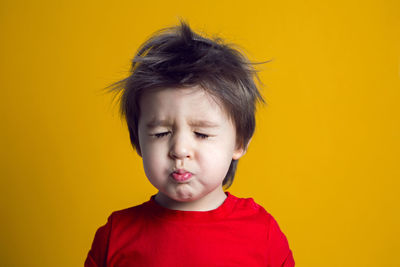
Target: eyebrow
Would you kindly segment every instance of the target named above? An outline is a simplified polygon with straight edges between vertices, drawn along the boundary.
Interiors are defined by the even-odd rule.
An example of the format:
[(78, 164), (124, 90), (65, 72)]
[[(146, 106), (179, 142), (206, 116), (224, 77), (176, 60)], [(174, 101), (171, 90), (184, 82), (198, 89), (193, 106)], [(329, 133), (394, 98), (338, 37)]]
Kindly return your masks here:
[[(220, 125), (218, 123), (206, 120), (191, 120), (187, 123), (192, 127), (207, 128), (218, 128)], [(164, 119), (153, 119), (147, 123), (146, 126), (149, 129), (157, 127), (170, 126), (171, 124), (170, 120)]]
[(170, 124), (169, 120), (157, 119), (155, 118), (153, 119), (146, 124), (146, 127), (149, 128), (153, 128), (161, 126), (166, 126), (170, 125)]
[(189, 120), (189, 125), (193, 127), (208, 128), (216, 128), (220, 126), (220, 125), (215, 122), (210, 121), (206, 120), (191, 120), (190, 122)]

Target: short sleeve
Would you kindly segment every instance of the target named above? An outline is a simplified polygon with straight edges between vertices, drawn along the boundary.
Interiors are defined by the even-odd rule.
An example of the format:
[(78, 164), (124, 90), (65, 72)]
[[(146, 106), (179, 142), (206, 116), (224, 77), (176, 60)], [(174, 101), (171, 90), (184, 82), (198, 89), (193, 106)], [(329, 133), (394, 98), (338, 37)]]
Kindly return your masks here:
[(96, 231), (94, 239), (90, 250), (84, 263), (84, 267), (106, 267), (106, 263), (108, 250), (110, 232), (111, 230), (112, 218), (113, 214), (108, 217), (108, 220), (106, 224), (102, 226)]
[(271, 215), (271, 220), (269, 225), (268, 234), (268, 257), (269, 267), (294, 267), (295, 264), (292, 252), (289, 247), (289, 245), (286, 237), (280, 229), (275, 219)]

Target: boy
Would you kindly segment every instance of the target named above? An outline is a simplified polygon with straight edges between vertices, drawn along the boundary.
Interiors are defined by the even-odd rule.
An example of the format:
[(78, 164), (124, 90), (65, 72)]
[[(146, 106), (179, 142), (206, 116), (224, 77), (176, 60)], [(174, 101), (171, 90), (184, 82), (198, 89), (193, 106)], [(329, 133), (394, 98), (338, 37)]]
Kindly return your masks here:
[(142, 158), (146, 177), (159, 192), (148, 201), (140, 205), (111, 213), (106, 224), (98, 229), (85, 263), (85, 267), (162, 266), (294, 266), (294, 260), (286, 238), (273, 217), (251, 199), (238, 198), (223, 190), (224, 185), (227, 189), (232, 183), (238, 161), (245, 153), (255, 127), (255, 103), (263, 100), (253, 79), (258, 76), (251, 64), (241, 53), (218, 40), (211, 40), (194, 33), (186, 23), (161, 31), (144, 43), (133, 60), (130, 77), (114, 84), (113, 90), (121, 90), (121, 113), (126, 118), (132, 145)]

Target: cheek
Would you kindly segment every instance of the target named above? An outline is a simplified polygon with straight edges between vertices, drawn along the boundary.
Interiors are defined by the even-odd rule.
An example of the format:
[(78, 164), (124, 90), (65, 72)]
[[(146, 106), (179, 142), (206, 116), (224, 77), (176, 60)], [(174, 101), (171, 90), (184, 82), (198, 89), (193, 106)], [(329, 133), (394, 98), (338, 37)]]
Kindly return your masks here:
[(153, 176), (158, 174), (164, 166), (166, 161), (164, 158), (165, 153), (161, 147), (154, 145), (148, 145), (143, 147), (142, 152), (142, 157), (143, 165), (145, 172), (147, 176)]
[(214, 173), (218, 175), (225, 175), (229, 168), (230, 164), (232, 160), (232, 154), (228, 153), (230, 152), (229, 148), (225, 147), (211, 147), (205, 150), (201, 151), (203, 152), (199, 155), (199, 160), (201, 163), (203, 169), (210, 173)]

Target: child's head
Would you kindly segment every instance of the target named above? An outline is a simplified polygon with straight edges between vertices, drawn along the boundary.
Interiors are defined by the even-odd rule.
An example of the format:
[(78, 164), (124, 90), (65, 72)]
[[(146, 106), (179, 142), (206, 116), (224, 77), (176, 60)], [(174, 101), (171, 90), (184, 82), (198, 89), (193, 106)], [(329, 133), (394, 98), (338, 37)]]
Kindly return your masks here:
[[(142, 45), (132, 62), (131, 75), (125, 79), (111, 85), (113, 90), (121, 91), (121, 113), (126, 119), (133, 147), (137, 150), (138, 154), (142, 156), (139, 138), (139, 122), (143, 114), (142, 99), (146, 93), (174, 89), (181, 90), (197, 88), (216, 101), (220, 106), (234, 126), (237, 147), (241, 148), (245, 151), (255, 129), (255, 106), (257, 101), (264, 102), (254, 81), (257, 76), (255, 69), (245, 56), (237, 50), (223, 43), (221, 39), (212, 40), (201, 36), (193, 32), (186, 23), (179, 26), (159, 31)], [(238, 160), (232, 159), (227, 173), (223, 181), (224, 187), (229, 187), (233, 181)], [(193, 105), (192, 109), (196, 111), (197, 105)]]

